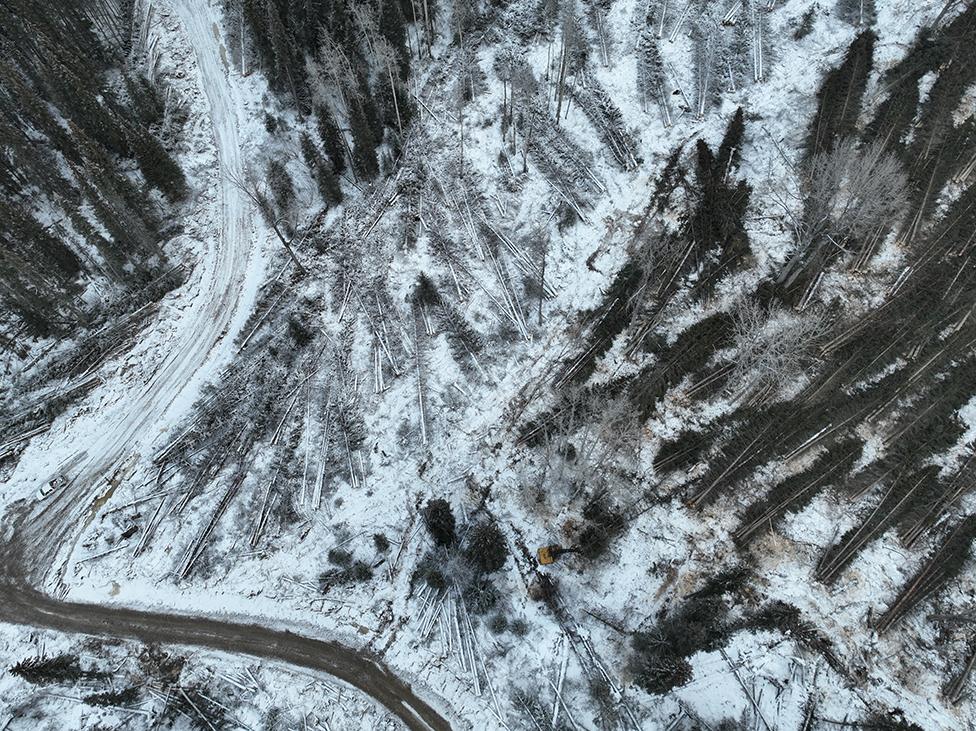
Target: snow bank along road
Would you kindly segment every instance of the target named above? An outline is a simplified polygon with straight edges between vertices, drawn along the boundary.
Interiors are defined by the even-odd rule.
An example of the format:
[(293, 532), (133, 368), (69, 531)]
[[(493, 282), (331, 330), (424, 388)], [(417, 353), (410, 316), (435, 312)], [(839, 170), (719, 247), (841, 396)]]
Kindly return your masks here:
[(203, 381), (228, 359), (235, 335), (248, 314), (262, 268), (250, 258), (253, 209), (233, 181), (243, 177), (238, 117), (244, 110), (243, 88), (224, 62), (227, 56), (219, 36), (220, 12), (206, 0), (173, 0), (162, 4), (181, 21), (187, 42), (192, 46), (201, 84), (209, 106), (219, 166), (220, 236), (211, 238), (188, 282), (177, 295), (180, 307), (164, 325), (170, 332), (151, 343), (165, 353), (152, 373), (108, 384), (94, 413), (71, 419), (64, 428), (35, 441), (23, 456), (9, 488), (40, 483), (54, 463), (70, 463), (69, 486), (21, 512), (0, 549), (0, 620), (71, 632), (201, 647), (277, 660), (325, 672), (362, 690), (413, 729), (449, 729), (451, 725), (371, 657), (334, 643), (258, 626), (198, 617), (58, 601), (30, 585), (48, 570), (54, 557), (72, 545), (78, 526), (107, 478), (127, 465), (137, 469), (150, 454), (162, 427), (175, 424), (193, 401)]

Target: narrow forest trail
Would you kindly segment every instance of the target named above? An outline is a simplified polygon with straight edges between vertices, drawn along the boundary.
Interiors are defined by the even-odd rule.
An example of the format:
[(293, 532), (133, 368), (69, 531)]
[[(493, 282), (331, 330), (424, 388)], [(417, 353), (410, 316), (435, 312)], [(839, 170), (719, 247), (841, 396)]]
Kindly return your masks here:
[[(105, 637), (196, 646), (284, 662), (329, 673), (368, 694), (413, 730), (449, 729), (451, 725), (373, 657), (341, 645), (251, 623), (238, 623), (202, 617), (60, 601), (35, 588), (53, 568), (62, 573), (86, 515), (111, 496), (110, 477), (152, 474), (150, 460), (166, 431), (187, 415), (203, 384), (232, 358), (234, 340), (252, 308), (264, 271), (254, 207), (233, 181), (243, 179), (241, 128), (246, 112), (242, 78), (230, 67), (220, 31), (221, 19), (217, 4), (195, 0), (169, 0), (157, 4), (162, 14), (178, 18), (195, 63), (199, 86), (206, 98), (219, 168), (216, 177), (217, 231), (203, 237), (204, 246), (186, 283), (169, 297), (160, 319), (144, 334), (139, 349), (161, 356), (135, 366), (147, 372), (123, 374), (120, 366), (91, 399), (63, 419), (64, 425), (37, 439), (26, 450), (6, 488), (30, 496), (15, 520), (7, 520), (0, 556), (0, 621)], [(52, 466), (65, 464), (69, 486), (36, 503), (33, 490), (58, 472)]]

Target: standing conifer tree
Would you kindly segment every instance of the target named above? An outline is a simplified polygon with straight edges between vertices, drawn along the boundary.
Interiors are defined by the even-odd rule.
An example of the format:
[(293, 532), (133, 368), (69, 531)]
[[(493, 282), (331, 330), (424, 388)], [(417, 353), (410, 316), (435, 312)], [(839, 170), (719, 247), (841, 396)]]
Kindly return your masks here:
[(406, 44), (406, 28), (403, 15), (398, 0), (382, 0), (379, 21), (379, 32), (387, 41), (394, 51), (401, 76), (405, 79), (409, 71), (409, 56)]
[(301, 114), (303, 110), (304, 95), (299, 94), (298, 81), (301, 77), (294, 54), (294, 45), (291, 41), (277, 8), (273, 2), (268, 2), (267, 9), (267, 25), (274, 62), (274, 77), (280, 86), (288, 91), (294, 100)]
[(143, 129), (131, 126), (127, 131), (130, 146), (147, 182), (159, 190), (172, 202), (176, 202), (184, 198), (188, 191), (185, 177), (182, 170), (158, 140)]
[(360, 100), (350, 100), (349, 121), (354, 146), (352, 157), (352, 164), (358, 175), (368, 180), (375, 178), (379, 172), (379, 166), (376, 150), (377, 144)]
[(319, 152), (311, 138), (307, 133), (302, 133), (300, 141), (303, 156), (317, 184), (321, 196), (327, 207), (341, 202), (343, 196), (338, 180), (335, 174), (331, 163)]
[(331, 111), (326, 106), (321, 106), (316, 109), (317, 129), (326, 154), (331, 162), (336, 175), (340, 175), (346, 170), (345, 145), (341, 137), (341, 132)]
[(809, 132), (806, 147), (808, 159), (817, 154), (830, 152), (838, 141), (853, 134), (862, 105), (862, 100), (873, 63), (874, 44), (876, 37), (873, 31), (867, 30), (858, 35), (849, 47), (843, 63), (827, 75), (818, 93), (818, 108)]

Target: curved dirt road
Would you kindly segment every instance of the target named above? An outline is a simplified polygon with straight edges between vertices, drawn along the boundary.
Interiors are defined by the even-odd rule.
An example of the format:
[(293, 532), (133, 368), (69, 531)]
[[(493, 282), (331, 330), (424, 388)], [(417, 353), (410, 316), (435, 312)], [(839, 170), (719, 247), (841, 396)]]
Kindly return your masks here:
[(220, 12), (206, 0), (172, 0), (164, 4), (177, 17), (190, 47), (209, 109), (219, 165), (220, 236), (210, 238), (190, 278), (169, 307), (179, 311), (159, 326), (169, 331), (147, 347), (165, 352), (151, 372), (103, 387), (109, 393), (82, 418), (70, 419), (64, 428), (30, 445), (11, 481), (30, 486), (48, 478), (42, 472), (55, 462), (69, 462), (71, 485), (42, 502), (27, 505), (8, 532), (0, 554), (0, 621), (96, 636), (195, 646), (275, 660), (327, 673), (365, 692), (413, 730), (450, 729), (450, 724), (374, 658), (341, 645), (261, 626), (199, 617), (59, 601), (32, 587), (77, 538), (80, 524), (105, 478), (125, 465), (145, 466), (163, 426), (175, 424), (195, 398), (202, 382), (230, 357), (234, 337), (250, 310), (263, 269), (251, 259), (253, 209), (234, 181), (242, 176), (239, 116), (245, 109), (240, 79), (229, 69), (220, 34)]
[[(160, 613), (60, 601), (29, 587), (26, 582), (8, 574), (0, 582), (0, 621), (115, 639), (128, 639), (174, 645), (195, 646), (235, 654), (244, 654), (324, 672), (362, 691), (398, 718), (408, 728), (417, 731), (449, 731), (451, 724), (424, 701), (416, 696), (409, 686), (387, 670), (378, 660), (335, 643), (306, 637), (290, 632), (270, 629), (254, 624), (246, 624), (199, 617)], [(4, 566), (13, 565), (9, 554), (2, 557)]]

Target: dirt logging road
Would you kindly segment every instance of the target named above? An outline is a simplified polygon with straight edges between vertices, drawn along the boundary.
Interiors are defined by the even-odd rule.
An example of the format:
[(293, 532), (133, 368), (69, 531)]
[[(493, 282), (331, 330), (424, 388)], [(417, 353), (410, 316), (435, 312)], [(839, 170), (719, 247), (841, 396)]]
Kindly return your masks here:
[(241, 654), (324, 672), (360, 690), (397, 717), (407, 728), (419, 731), (448, 731), (452, 725), (375, 658), (335, 643), (311, 638), (287, 631), (271, 629), (255, 624), (236, 623), (209, 618), (60, 601), (32, 588), (13, 571), (6, 571), (11, 563), (4, 561), (5, 574), (0, 585), (0, 621), (115, 639), (129, 639), (150, 643), (199, 647), (228, 653)]
[[(253, 208), (235, 182), (243, 176), (240, 126), (245, 114), (245, 93), (239, 76), (229, 66), (220, 33), (221, 13), (213, 0), (170, 0), (154, 3), (157, 12), (177, 20), (190, 51), (185, 60), (194, 64), (209, 113), (219, 170), (216, 184), (219, 210), (190, 278), (177, 295), (180, 305), (143, 337), (154, 338), (163, 356), (146, 377), (113, 384), (92, 418), (69, 419), (54, 441), (37, 439), (20, 465), (47, 463), (36, 458), (49, 452), (70, 463), (70, 484), (41, 503), (31, 502), (17, 515), (5, 515), (6, 532), (0, 548), (0, 622), (103, 637), (199, 647), (286, 663), (326, 673), (362, 691), (412, 729), (423, 731), (451, 729), (451, 725), (372, 655), (334, 643), (264, 626), (205, 617), (61, 601), (34, 588), (52, 568), (52, 563), (77, 541), (79, 528), (106, 478), (123, 465), (144, 466), (159, 435), (159, 425), (182, 418), (202, 383), (232, 351), (234, 337), (250, 310), (261, 272), (251, 255), (259, 248), (252, 236), (255, 224)], [(14, 479), (29, 485), (47, 478), (26, 468)]]

